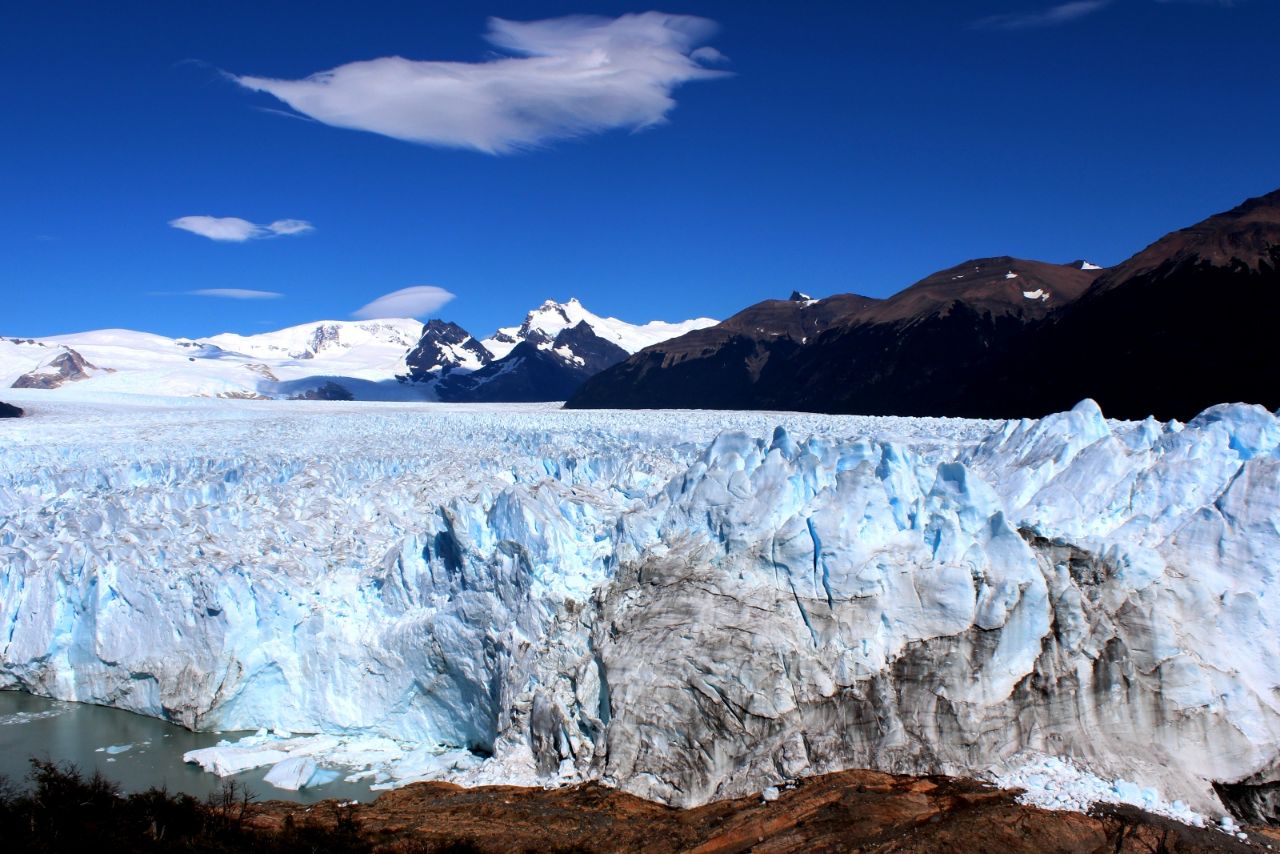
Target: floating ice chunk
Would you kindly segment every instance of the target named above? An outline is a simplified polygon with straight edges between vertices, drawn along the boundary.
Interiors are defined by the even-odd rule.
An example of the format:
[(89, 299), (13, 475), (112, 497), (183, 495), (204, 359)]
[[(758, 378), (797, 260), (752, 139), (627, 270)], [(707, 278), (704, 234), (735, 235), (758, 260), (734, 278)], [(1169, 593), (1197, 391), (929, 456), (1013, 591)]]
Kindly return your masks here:
[(185, 762), (200, 765), (204, 770), (223, 777), (232, 775), (248, 770), (278, 763), (288, 758), (288, 753), (282, 750), (257, 747), (237, 747), (226, 745), (188, 751), (182, 756)]
[(297, 791), (307, 785), (318, 770), (316, 762), (308, 757), (290, 757), (275, 764), (263, 778), (265, 782), (277, 788), (289, 791)]
[(105, 752), (110, 755), (116, 755), (132, 750), (133, 744), (128, 744), (112, 745), (105, 748)]

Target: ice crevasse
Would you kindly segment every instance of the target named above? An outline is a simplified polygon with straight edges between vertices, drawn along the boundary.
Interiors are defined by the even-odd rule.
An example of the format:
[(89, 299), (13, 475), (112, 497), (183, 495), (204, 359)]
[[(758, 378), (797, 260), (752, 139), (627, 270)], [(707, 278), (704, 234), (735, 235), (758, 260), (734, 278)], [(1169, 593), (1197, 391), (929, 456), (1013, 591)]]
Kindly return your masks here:
[[(237, 747), (295, 785), (340, 752), (383, 751), (390, 782), (441, 776), (465, 782), (568, 782), (595, 778), (673, 804), (690, 805), (848, 766), (972, 775), (997, 772), (1030, 752), (1063, 757), (1102, 776), (1141, 780), (1206, 812), (1222, 813), (1214, 782), (1265, 788), (1280, 777), (1280, 655), (1274, 575), (1280, 548), (1280, 419), (1256, 406), (1216, 406), (1188, 423), (1109, 423), (1089, 401), (1041, 421), (977, 422), (745, 413), (583, 413), (474, 407), (441, 412), (347, 404), (214, 405), (191, 420), (164, 411), (46, 403), (47, 415), (0, 429), (0, 687), (113, 705), (204, 729), (272, 729), (311, 736)], [(101, 423), (90, 440), (74, 429), (88, 414)]]

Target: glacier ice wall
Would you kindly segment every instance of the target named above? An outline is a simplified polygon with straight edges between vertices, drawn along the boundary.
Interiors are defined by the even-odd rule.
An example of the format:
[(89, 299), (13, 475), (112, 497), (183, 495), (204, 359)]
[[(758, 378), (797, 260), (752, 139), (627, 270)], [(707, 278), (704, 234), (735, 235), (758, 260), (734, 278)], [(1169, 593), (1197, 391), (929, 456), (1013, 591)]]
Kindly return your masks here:
[(679, 805), (739, 794), (785, 779), (847, 767), (978, 774), (1029, 750), (1067, 756), (1102, 775), (1159, 782), (1167, 795), (1215, 809), (1211, 781), (1263, 783), (1280, 778), (1280, 668), (1273, 575), (1280, 549), (1280, 419), (1258, 407), (1216, 406), (1188, 424), (1108, 423), (1091, 403), (1035, 422), (874, 419), (770, 413), (564, 413), (544, 407), (419, 407), (337, 404), (58, 401), (29, 392), (34, 417), (0, 429), (0, 686), (123, 707), (198, 727), (378, 736), (465, 749), (490, 759), (454, 775), (465, 782), (602, 780)]

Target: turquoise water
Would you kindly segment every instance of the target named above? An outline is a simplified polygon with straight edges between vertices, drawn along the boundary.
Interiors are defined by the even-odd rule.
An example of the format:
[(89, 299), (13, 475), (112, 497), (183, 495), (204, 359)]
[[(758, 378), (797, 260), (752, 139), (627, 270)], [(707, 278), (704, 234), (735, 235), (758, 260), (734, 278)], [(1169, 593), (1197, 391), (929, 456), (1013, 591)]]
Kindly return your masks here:
[(182, 761), (184, 752), (214, 745), (224, 739), (234, 740), (249, 733), (196, 733), (166, 722), (115, 709), (84, 704), (59, 702), (11, 691), (0, 691), (0, 774), (14, 783), (25, 783), (32, 757), (72, 763), (87, 774), (99, 770), (129, 793), (162, 786), (173, 792), (184, 792), (201, 798), (220, 791), (225, 779), (234, 779), (260, 800), (276, 799), (310, 803), (330, 798), (369, 801), (377, 795), (367, 785), (338, 781), (319, 787), (293, 792), (277, 789), (261, 781), (269, 768), (257, 769), (223, 779)]

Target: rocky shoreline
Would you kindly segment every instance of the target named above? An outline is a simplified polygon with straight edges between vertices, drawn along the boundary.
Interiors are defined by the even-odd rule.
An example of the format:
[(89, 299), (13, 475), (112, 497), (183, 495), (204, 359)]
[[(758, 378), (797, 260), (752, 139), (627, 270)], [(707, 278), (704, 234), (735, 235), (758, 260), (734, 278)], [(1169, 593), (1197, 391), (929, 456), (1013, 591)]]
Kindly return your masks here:
[(936, 776), (901, 776), (869, 771), (847, 771), (801, 780), (793, 788), (681, 810), (592, 783), (555, 789), (497, 786), (466, 788), (446, 783), (419, 783), (386, 793), (372, 803), (342, 805), (335, 801), (310, 806), (278, 801), (255, 804), (248, 825), (269, 834), (307, 823), (354, 826), (375, 851), (578, 852), (695, 852), (699, 854), (818, 852), (1041, 852), (1190, 852), (1249, 851), (1280, 843), (1280, 833), (1255, 827), (1233, 833), (1190, 826), (1128, 806), (1107, 806), (1087, 814), (1050, 811), (1018, 803), (1018, 790), (1002, 790), (974, 780)]

